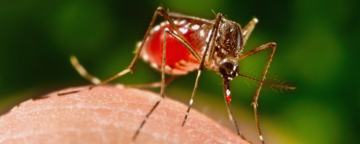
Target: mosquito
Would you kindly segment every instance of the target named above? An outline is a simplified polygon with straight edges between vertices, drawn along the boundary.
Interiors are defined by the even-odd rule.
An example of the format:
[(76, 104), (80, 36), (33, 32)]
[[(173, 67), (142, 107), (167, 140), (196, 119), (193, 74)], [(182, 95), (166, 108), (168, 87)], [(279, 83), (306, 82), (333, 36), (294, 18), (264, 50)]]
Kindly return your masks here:
[[(154, 68), (161, 72), (161, 81), (155, 83), (140, 85), (136, 87), (161, 87), (160, 93), (161, 97), (147, 114), (141, 123), (134, 135), (133, 140), (138, 136), (140, 131), (154, 110), (158, 107), (160, 103), (165, 97), (164, 92), (165, 86), (178, 76), (186, 74), (197, 69), (197, 75), (189, 104), (184, 118), (182, 124), (184, 126), (188, 117), (193, 101), (199, 81), (200, 75), (205, 67), (219, 73), (223, 80), (223, 93), (228, 115), (238, 134), (241, 138), (245, 139), (240, 130), (230, 108), (231, 95), (231, 91), (229, 83), (234, 78), (240, 76), (259, 82), (259, 83), (251, 104), (254, 109), (255, 121), (259, 137), (262, 143), (265, 144), (260, 128), (257, 111), (259, 94), (263, 84), (265, 84), (282, 89), (295, 89), (295, 87), (266, 82), (264, 80), (276, 48), (276, 43), (270, 42), (260, 46), (246, 53), (242, 53), (248, 39), (255, 26), (258, 22), (258, 18), (254, 18), (243, 28), (237, 23), (226, 18), (220, 13), (216, 14), (215, 20), (209, 20), (197, 17), (189, 16), (178, 13), (165, 11), (162, 7), (158, 7), (154, 14), (144, 37), (142, 41), (137, 44), (136, 53), (129, 67), (115, 75), (103, 81), (101, 81), (95, 77), (87, 73), (85, 69), (80, 65), (75, 57), (71, 57), (72, 64), (83, 77), (89, 80), (94, 84), (85, 89), (57, 94), (60, 95), (66, 95), (92, 89), (133, 71), (137, 62), (140, 57)], [(239, 73), (240, 68), (238, 62), (243, 59), (254, 54), (270, 48), (271, 52), (264, 69), (261, 79), (256, 79), (246, 75)], [(152, 27), (159, 13), (167, 21), (165, 21), (156, 26)], [(165, 74), (171, 75), (165, 80)]]

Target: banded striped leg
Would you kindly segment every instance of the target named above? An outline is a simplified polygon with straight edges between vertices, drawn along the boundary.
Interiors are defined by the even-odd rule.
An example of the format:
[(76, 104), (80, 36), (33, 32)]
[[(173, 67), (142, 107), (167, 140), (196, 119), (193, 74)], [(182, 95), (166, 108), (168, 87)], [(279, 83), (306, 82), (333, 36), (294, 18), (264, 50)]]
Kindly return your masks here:
[[(88, 73), (84, 67), (80, 64), (76, 57), (72, 55), (70, 58), (70, 60), (73, 66), (80, 75), (84, 78), (88, 80), (94, 84), (97, 84), (101, 82), (101, 80), (100, 80), (94, 76)], [(138, 84), (130, 85), (116, 84), (119, 85), (122, 87), (140, 88), (152, 88), (161, 87), (161, 81), (159, 82), (157, 82), (145, 84)], [(177, 76), (171, 76), (165, 80), (165, 85), (167, 85), (174, 80)]]
[(238, 135), (243, 139), (247, 141), (243, 135), (241, 133), (239, 129), (236, 121), (233, 116), (230, 106), (230, 101), (228, 100), (227, 99), (228, 96), (230, 96), (230, 87), (228, 79), (223, 79), (223, 86), (224, 98), (226, 106), (228, 113), (229, 118), (232, 122), (236, 130)]
[(257, 110), (258, 103), (257, 103), (259, 96), (260, 91), (262, 87), (263, 81), (265, 80), (265, 77), (269, 67), (271, 61), (275, 51), (276, 47), (276, 43), (272, 42), (265, 44), (248, 52), (240, 56), (238, 60), (240, 60), (248, 56), (252, 55), (256, 53), (264, 50), (268, 48), (272, 48), (272, 50), (268, 59), (263, 73), (262, 76), (261, 80), (262, 82), (260, 82), (258, 87), (257, 89), (251, 105), (254, 107), (255, 122), (256, 122), (258, 132), (260, 140), (261, 140), (263, 144), (265, 143), (263, 139), (259, 124)]
[[(85, 90), (91, 90), (91, 89), (104, 84), (114, 79), (133, 71), (139, 57), (144, 44), (155, 21), (158, 14), (160, 13), (170, 24), (179, 35), (177, 36), (180, 37), (182, 39), (182, 43), (185, 44), (190, 45), (183, 35), (179, 30), (165, 10), (164, 10), (160, 7), (158, 7), (154, 14), (146, 33), (142, 41), (140, 46), (137, 51), (135, 56), (132, 61), (129, 67), (128, 68), (109, 78), (97, 84), (91, 86), (85, 89), (67, 92), (58, 94), (59, 96), (64, 95), (75, 93)], [(200, 61), (200, 57), (195, 51), (195, 50), (188, 46), (189, 47), (186, 47), (189, 51), (196, 59)]]
[[(203, 69), (206, 56), (207, 53), (210, 48), (208, 47), (213, 46), (214, 46), (215, 38), (216, 33), (217, 35), (219, 25), (221, 20), (222, 16), (221, 14), (217, 14), (217, 17), (214, 25), (212, 29), (212, 32), (210, 36), (210, 42), (208, 42), (204, 53), (205, 53), (202, 58), (200, 62), (200, 67), (199, 65), (198, 73), (196, 79), (195, 84), (191, 97), (187, 111), (183, 121), (182, 126), (184, 126), (186, 121), (192, 105), (193, 103), (194, 96), (198, 85), (198, 83), (202, 70)], [(209, 44), (212, 43), (211, 45)]]
[[(133, 137), (133, 140), (135, 140), (141, 129), (144, 125), (149, 117), (156, 108), (165, 97), (164, 91), (165, 89), (165, 72), (166, 56), (166, 34), (164, 34), (163, 48), (163, 52), (162, 67), (161, 72), (162, 70), (161, 85), (161, 89), (160, 93), (161, 97), (156, 103), (150, 111), (145, 117), (138, 129)], [(167, 29), (164, 30), (167, 31)]]
[(82, 66), (74, 55), (72, 55), (71, 54), (70, 59), (72, 65), (79, 74), (84, 78), (90, 81), (91, 82), (96, 85), (97, 84), (101, 83), (101, 80), (94, 76), (88, 73), (84, 67)]
[[(186, 39), (183, 38), (179, 35), (175, 34), (175, 32), (172, 31), (168, 29), (165, 29), (164, 32), (165, 32), (164, 36), (163, 51), (163, 55), (162, 72), (163, 78), (162, 76), (161, 94), (162, 98), (157, 101), (157, 102), (146, 116), (142, 122), (139, 128), (135, 134), (133, 138), (134, 141), (148, 118), (155, 109), (159, 104), (164, 97), (163, 93), (165, 86), (164, 78), (165, 76), (165, 59), (166, 39), (166, 35), (169, 34), (178, 41), (190, 51), (190, 53), (192, 53), (191, 50), (193, 50), (193, 49)], [(197, 85), (200, 74), (204, 64), (205, 56), (206, 55), (204, 55), (200, 64), (199, 70), (198, 71), (198, 75), (194, 89), (192, 97), (193, 98)], [(218, 17), (215, 25), (219, 25), (222, 15), (218, 13)], [(212, 34), (210, 40), (216, 34), (218, 26), (214, 26), (213, 30), (214, 32), (216, 28), (216, 32)], [(205, 51), (206, 53), (209, 47), (209, 44), (207, 44), (207, 47)], [(190, 109), (191, 105), (190, 105), (187, 112), (188, 113)], [(169, 22), (170, 24), (173, 23), (171, 19)], [(183, 123), (184, 125), (187, 115), (186, 116)], [(193, 57), (199, 56), (197, 54), (192, 56), (195, 56)], [(179, 34), (181, 34), (180, 32), (176, 32)], [(214, 43), (214, 41), (211, 42)], [(165, 18), (164, 14), (163, 15)], [(193, 100), (192, 98), (191, 101)]]

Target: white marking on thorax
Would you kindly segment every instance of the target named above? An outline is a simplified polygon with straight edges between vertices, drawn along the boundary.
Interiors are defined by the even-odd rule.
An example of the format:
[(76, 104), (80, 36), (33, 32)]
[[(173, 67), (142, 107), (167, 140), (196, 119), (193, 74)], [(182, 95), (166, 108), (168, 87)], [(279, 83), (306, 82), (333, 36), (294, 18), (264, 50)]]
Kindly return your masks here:
[(259, 22), (257, 18), (254, 18), (254, 22), (257, 23)]
[(193, 99), (191, 99), (189, 103), (189, 105), (192, 105), (193, 103)]
[(229, 53), (226, 51), (227, 50), (221, 49), (221, 52), (225, 54)]
[(259, 137), (263, 142), (263, 138), (261, 134)]

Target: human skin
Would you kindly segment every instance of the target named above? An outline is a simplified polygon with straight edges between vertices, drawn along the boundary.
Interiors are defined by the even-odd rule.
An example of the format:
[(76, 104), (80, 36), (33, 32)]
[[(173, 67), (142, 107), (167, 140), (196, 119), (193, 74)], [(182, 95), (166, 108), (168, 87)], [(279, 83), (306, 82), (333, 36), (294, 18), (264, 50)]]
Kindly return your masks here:
[[(180, 126), (188, 106), (168, 98), (163, 99), (160, 104), (146, 122), (135, 141), (132, 138), (145, 116), (159, 99), (160, 96), (151, 92), (130, 88), (118, 88), (114, 86), (101, 86), (88, 91), (88, 90), (77, 93), (64, 96), (59, 96), (55, 95), (60, 91), (49, 94), (49, 98), (34, 100), (29, 100), (21, 104), (13, 109), (8, 113), (0, 117), (0, 143), (106, 143), (197, 143), (232, 143), (245, 144), (249, 143), (240, 138), (236, 133), (225, 128), (204, 115), (192, 109), (184, 127)], [(68, 92), (78, 88), (61, 90), (60, 92)]]

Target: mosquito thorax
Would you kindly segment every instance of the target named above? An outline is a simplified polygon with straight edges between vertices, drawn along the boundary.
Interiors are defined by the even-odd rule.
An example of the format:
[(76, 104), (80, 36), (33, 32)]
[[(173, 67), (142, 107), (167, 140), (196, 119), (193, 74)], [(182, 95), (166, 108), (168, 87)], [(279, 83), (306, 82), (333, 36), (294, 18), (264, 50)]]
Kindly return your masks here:
[(238, 62), (234, 60), (226, 59), (225, 59), (220, 63), (219, 68), (219, 72), (224, 79), (224, 80), (231, 81), (234, 77), (238, 76), (239, 68)]
[[(227, 19), (223, 18), (220, 23), (219, 25), (217, 34), (214, 40), (214, 47), (213, 54), (210, 55), (211, 61), (209, 67), (216, 71), (221, 71), (220, 68), (221, 66), (223, 71), (227, 63), (231, 63), (238, 67), (236, 60), (239, 56), (242, 51), (244, 43), (243, 40), (243, 36), (241, 26), (237, 23)], [(235, 77), (234, 73), (223, 73), (219, 72), (224, 76), (231, 78)], [(231, 71), (226, 71), (229, 72)]]
[(222, 56), (226, 56), (229, 55), (235, 57), (237, 57), (240, 52), (242, 51), (243, 43), (243, 39), (241, 26), (237, 23), (226, 19), (224, 18), (221, 22), (219, 26), (219, 28), (217, 36), (215, 40), (215, 47), (217, 51), (223, 54)]

